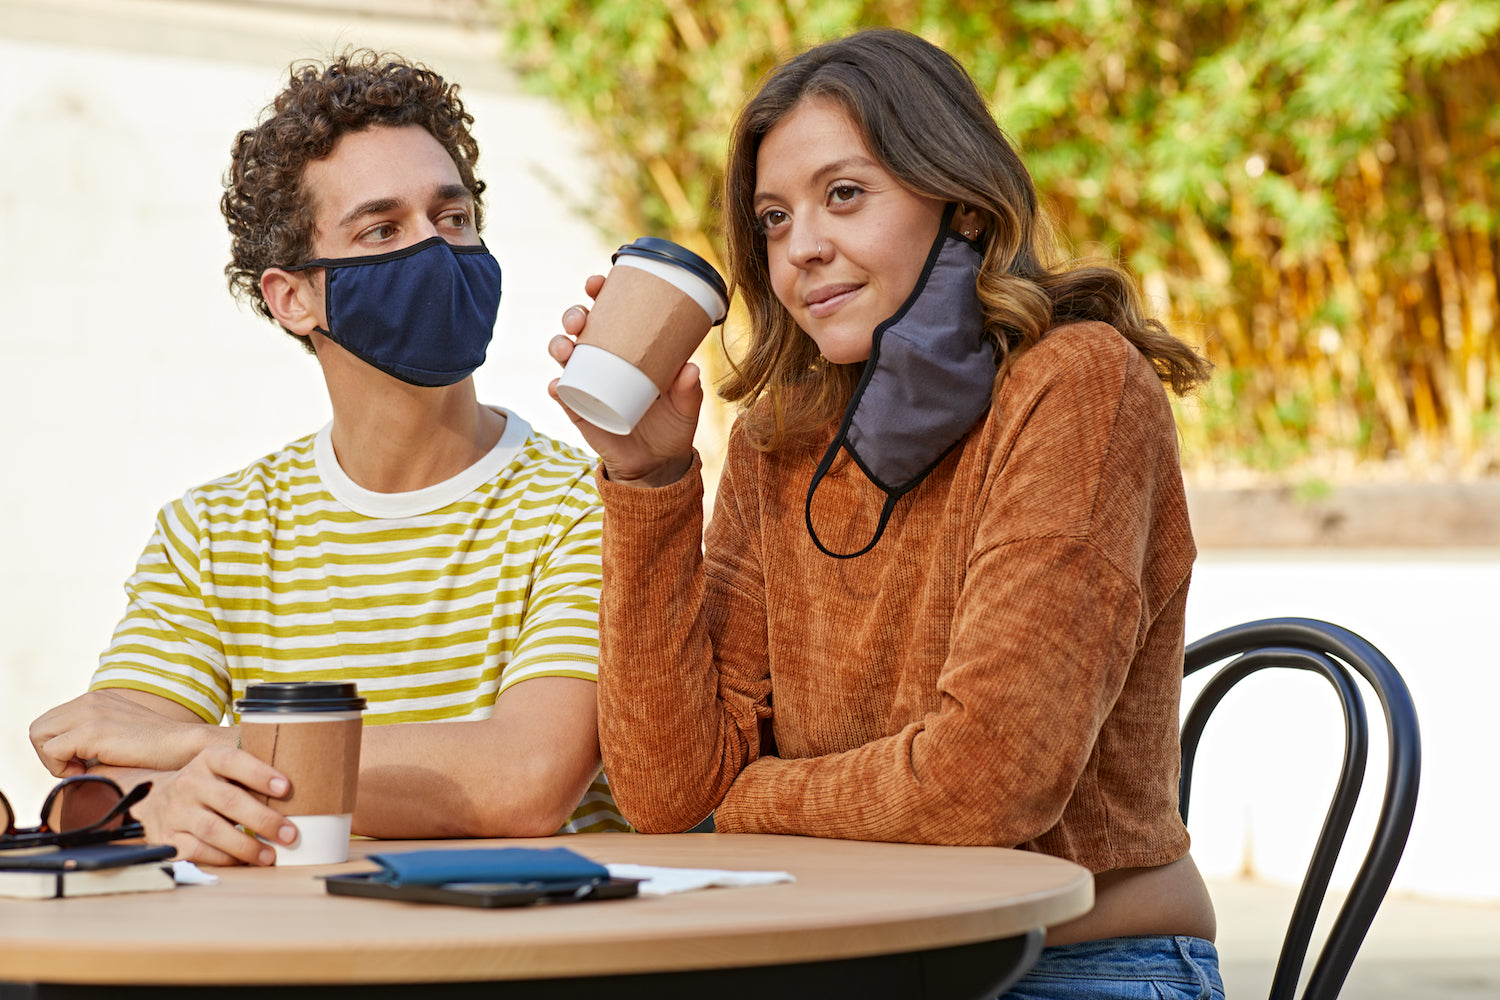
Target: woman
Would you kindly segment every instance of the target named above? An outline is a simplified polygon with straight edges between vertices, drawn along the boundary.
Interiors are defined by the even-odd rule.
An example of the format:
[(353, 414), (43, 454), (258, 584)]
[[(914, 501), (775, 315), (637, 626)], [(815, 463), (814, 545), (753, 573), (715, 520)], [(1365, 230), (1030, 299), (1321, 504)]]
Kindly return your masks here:
[[(1212, 908), (1176, 811), (1177, 729), (1186, 589), (1194, 555), (1165, 383), (1181, 393), (1206, 376), (1207, 364), (1143, 313), (1132, 280), (1112, 266), (1054, 267), (1031, 179), (965, 72), (946, 54), (911, 34), (874, 29), (814, 48), (776, 69), (740, 114), (732, 142), (725, 192), (730, 270), (753, 321), (749, 345), (722, 393), (741, 404), (710, 524), (702, 533), (702, 480), (691, 442), (703, 392), (691, 363), (628, 438), (577, 424), (599, 454), (606, 513), (599, 697), (602, 751), (619, 806), (641, 831), (682, 831), (713, 811), (718, 830), (928, 843), (1018, 846), (1074, 860), (1096, 872), (1096, 905), (1088, 915), (1049, 930), (1045, 955), (1014, 996), (1220, 996)], [(581, 307), (564, 314), (564, 332), (576, 337), (587, 318)], [(573, 341), (557, 337), (551, 353), (565, 363)]]

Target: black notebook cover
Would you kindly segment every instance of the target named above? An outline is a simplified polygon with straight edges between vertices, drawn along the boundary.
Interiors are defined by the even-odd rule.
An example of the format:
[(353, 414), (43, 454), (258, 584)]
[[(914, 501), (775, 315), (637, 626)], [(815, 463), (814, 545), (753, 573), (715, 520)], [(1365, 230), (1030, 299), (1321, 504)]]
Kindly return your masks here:
[(175, 848), (169, 845), (111, 843), (62, 848), (34, 848), (9, 851), (0, 850), (0, 871), (82, 871), (114, 868), (172, 858), (176, 853)]

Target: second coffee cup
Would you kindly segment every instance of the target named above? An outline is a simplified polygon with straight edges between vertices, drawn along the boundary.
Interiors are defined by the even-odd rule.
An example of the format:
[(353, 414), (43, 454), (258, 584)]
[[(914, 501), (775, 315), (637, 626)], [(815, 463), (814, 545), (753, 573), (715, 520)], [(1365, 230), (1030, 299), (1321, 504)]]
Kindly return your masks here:
[(620, 248), (612, 258), (612, 268), (590, 312), (586, 327), (558, 383), (558, 395), (574, 412), (605, 431), (627, 435), (662, 391), (667, 389), (713, 325), (722, 324), (728, 309), (728, 288), (719, 272), (702, 258), (672, 241), (644, 236)]
[(346, 862), (358, 783), (364, 700), (353, 683), (312, 681), (251, 683), (235, 706), (240, 714), (240, 741), (243, 749), (287, 775), (291, 789), (285, 798), (267, 800), (298, 829), (298, 839), (290, 846), (262, 837), (277, 853), (277, 865), (307, 865)]

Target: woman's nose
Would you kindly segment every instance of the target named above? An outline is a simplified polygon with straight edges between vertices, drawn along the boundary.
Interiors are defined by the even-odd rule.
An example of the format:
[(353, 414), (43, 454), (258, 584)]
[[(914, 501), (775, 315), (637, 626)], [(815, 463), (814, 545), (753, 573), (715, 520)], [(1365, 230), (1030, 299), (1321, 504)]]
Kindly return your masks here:
[(801, 269), (816, 263), (827, 262), (833, 245), (809, 227), (799, 229), (794, 228), (787, 246), (789, 262)]

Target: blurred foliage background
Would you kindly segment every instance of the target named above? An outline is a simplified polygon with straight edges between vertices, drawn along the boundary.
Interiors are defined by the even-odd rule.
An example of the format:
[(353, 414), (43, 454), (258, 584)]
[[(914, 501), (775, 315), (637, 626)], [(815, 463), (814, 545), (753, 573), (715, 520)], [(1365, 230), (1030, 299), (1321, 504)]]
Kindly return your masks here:
[[(727, 136), (734, 114), (767, 69), (804, 46), (868, 25), (913, 30), (956, 55), (989, 98), (997, 121), (1019, 145), (1074, 251), (1122, 258), (1138, 274), (1157, 313), (1219, 366), (1212, 384), (1178, 406), (1185, 467), (1197, 479), (1290, 476), (1345, 479), (1383, 470), (1416, 477), (1467, 477), (1500, 472), (1500, 338), (1496, 337), (1500, 151), (1500, 0), (1049, 0), (1000, 4), (974, 0), (488, 0), (526, 85), (559, 101), (596, 137), (607, 203), (582, 205), (611, 239), (664, 234), (717, 260), (721, 246), (716, 209)], [(732, 415), (721, 410), (706, 421), (707, 433), (722, 436)]]

